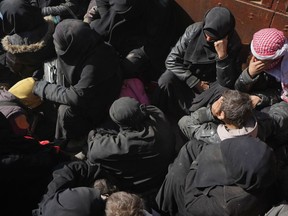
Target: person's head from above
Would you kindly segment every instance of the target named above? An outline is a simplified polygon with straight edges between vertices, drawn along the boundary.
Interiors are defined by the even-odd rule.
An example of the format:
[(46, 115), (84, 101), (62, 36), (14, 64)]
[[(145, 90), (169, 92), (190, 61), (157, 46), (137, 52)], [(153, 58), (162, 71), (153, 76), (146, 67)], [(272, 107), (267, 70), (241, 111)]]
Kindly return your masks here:
[(234, 31), (235, 25), (235, 19), (233, 15), (230, 11), (230, 10), (224, 7), (214, 7), (206, 12), (203, 22), (204, 22), (203, 31), (206, 38), (207, 42), (213, 43), (218, 40), (224, 39), (227, 36)]
[(251, 52), (255, 59), (266, 63), (265, 69), (269, 70), (277, 66), (281, 61), (284, 55), (288, 53), (288, 42), (283, 32), (275, 28), (264, 28), (254, 33), (253, 38), (250, 45)]
[(0, 12), (2, 16), (2, 26), (4, 33), (11, 35), (17, 33), (17, 34), (33, 30), (46, 23), (41, 13), (41, 9), (37, 7), (32, 6), (28, 0), (3, 0), (0, 4)]
[(134, 129), (141, 128), (142, 123), (147, 117), (146, 109), (145, 105), (140, 103), (136, 99), (128, 97), (122, 97), (113, 102), (113, 103), (110, 108), (109, 113), (112, 120), (122, 128), (132, 128)]
[(119, 191), (112, 194), (112, 195), (108, 197), (105, 210), (106, 216), (145, 216), (146, 212), (144, 208), (144, 202), (142, 198), (135, 194), (130, 193), (122, 191)]
[(245, 93), (235, 90), (226, 90), (222, 95), (212, 106), (214, 106), (218, 105), (219, 109), (217, 113), (217, 118), (222, 121), (227, 125), (229, 125), (235, 128), (242, 128), (252, 116), (253, 105), (249, 94)]
[(86, 23), (80, 20), (72, 19), (65, 19), (59, 23), (56, 27), (53, 36), (55, 48), (57, 55), (61, 57), (67, 64), (71, 65), (75, 65), (79, 61), (84, 58), (86, 58), (89, 53), (89, 50), (93, 50), (98, 43), (101, 43), (102, 39), (101, 39), (100, 35), (90, 28), (89, 24)]

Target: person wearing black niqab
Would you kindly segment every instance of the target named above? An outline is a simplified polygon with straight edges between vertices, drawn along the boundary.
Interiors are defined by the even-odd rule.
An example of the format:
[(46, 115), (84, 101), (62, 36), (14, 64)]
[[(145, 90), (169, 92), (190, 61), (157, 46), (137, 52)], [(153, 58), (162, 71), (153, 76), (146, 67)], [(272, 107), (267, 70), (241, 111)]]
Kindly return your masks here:
[[(203, 21), (194, 23), (187, 27), (184, 33), (170, 52), (166, 60), (166, 72), (162, 74), (158, 81), (159, 87), (157, 94), (155, 94), (154, 103), (165, 112), (179, 113), (184, 114), (189, 114), (189, 109), (196, 96), (198, 96), (212, 85), (216, 84), (219, 88), (224, 87), (230, 88), (234, 86), (234, 83), (241, 71), (241, 65), (238, 61), (238, 55), (241, 48), (241, 41), (235, 29), (235, 19), (232, 13), (226, 7), (214, 7), (206, 12)], [(172, 107), (172, 109), (167, 109), (167, 107)]]
[(68, 140), (81, 137), (85, 137), (92, 128), (97, 126), (108, 114), (109, 107), (118, 96), (121, 88), (121, 75), (118, 56), (112, 47), (106, 44), (96, 32), (90, 29), (89, 25), (80, 20), (66, 19), (57, 25), (53, 36), (56, 50), (58, 57), (57, 61), (58, 67), (58, 75), (64, 75), (64, 83), (51, 84), (45, 81), (37, 81), (34, 87), (34, 93), (42, 98), (60, 104), (56, 126), (55, 138), (59, 140)]
[(175, 136), (169, 123), (163, 114), (161, 110), (154, 106), (141, 104), (135, 99), (128, 97), (121, 97), (112, 104), (109, 111), (111, 119), (119, 126), (119, 131), (113, 130), (109, 130), (106, 128), (98, 128), (90, 131), (88, 138), (88, 147), (87, 158), (92, 163), (100, 163), (112, 175), (118, 180), (123, 190), (128, 190), (137, 193), (146, 193), (160, 186), (166, 174), (168, 165), (172, 162), (174, 156), (175, 140)]
[(277, 177), (277, 164), (275, 155), (272, 149), (265, 143), (256, 138), (247, 136), (232, 138), (223, 140), (220, 144), (210, 145), (206, 146), (195, 161), (191, 165), (190, 170), (186, 178), (184, 201), (187, 214), (192, 215), (208, 215), (214, 216), (219, 215), (248, 216), (261, 215), (271, 208), (276, 201), (275, 185)]
[(209, 144), (196, 140), (191, 140), (182, 147), (177, 157), (169, 167), (168, 173), (156, 197), (156, 201), (160, 211), (168, 215), (223, 216), (257, 216), (271, 208), (273, 204), (277, 203), (277, 189), (276, 185), (279, 175), (275, 154), (273, 150), (268, 145), (257, 138), (250, 136), (242, 136), (234, 138), (228, 138), (217, 144)]

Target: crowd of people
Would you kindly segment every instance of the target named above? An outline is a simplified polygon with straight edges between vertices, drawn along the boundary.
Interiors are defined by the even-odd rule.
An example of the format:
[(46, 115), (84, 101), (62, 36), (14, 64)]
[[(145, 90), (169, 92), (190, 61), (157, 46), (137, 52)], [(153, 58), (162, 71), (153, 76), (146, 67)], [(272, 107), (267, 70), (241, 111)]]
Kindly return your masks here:
[(288, 211), (288, 60), (288, 41), (283, 32), (275, 28), (265, 28), (255, 32), (250, 44), (251, 52), (247, 59), (247, 67), (243, 68), (240, 54), (242, 47), (241, 39), (235, 29), (236, 21), (229, 8), (218, 6), (208, 9), (201, 21), (192, 23), (178, 36), (174, 25), (173, 0), (52, 0), (48, 1), (20, 0), (1, 0), (0, 5), (1, 30), (0, 61), (0, 182), (3, 215), (40, 216), (94, 216), (98, 215), (117, 216), (187, 216), (285, 216)]

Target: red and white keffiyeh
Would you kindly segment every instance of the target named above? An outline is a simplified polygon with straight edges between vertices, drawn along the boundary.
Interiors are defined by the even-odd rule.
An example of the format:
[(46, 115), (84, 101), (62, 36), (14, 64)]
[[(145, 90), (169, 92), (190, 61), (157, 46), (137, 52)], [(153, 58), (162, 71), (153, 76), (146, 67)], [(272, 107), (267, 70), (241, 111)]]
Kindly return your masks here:
[(281, 97), (284, 101), (288, 102), (288, 41), (283, 32), (274, 28), (265, 28), (256, 32), (253, 37), (250, 48), (252, 53), (257, 59), (262, 60), (273, 60), (270, 66), (266, 72), (270, 74), (276, 78), (281, 83), (283, 91)]

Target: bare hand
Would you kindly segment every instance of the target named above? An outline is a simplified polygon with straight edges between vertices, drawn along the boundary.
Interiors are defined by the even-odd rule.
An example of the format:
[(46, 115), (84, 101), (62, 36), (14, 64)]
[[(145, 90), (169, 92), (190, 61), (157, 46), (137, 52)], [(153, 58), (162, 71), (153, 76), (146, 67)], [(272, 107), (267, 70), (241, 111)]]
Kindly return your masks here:
[(85, 14), (83, 22), (90, 23), (94, 20), (97, 19), (101, 18), (100, 17), (100, 16), (97, 6), (94, 6)]
[(221, 97), (213, 103), (211, 107), (211, 112), (213, 116), (221, 120), (221, 116), (220, 118), (221, 112), (221, 107), (223, 99), (223, 97)]
[(214, 41), (214, 46), (217, 53), (218, 57), (220, 60), (226, 58), (227, 56), (227, 49), (228, 39), (228, 35), (223, 39), (219, 40), (215, 42)]
[(209, 89), (209, 82), (205, 81), (199, 81), (196, 85), (195, 87), (199, 93), (200, 93), (208, 89)]
[(250, 95), (250, 98), (252, 102), (253, 107), (254, 109), (257, 105), (257, 104), (261, 102), (261, 98), (258, 96), (254, 95)]
[(251, 60), (250, 60), (248, 69), (249, 73), (249, 76), (250, 74), (251, 78), (253, 78), (259, 74), (264, 71), (265, 67), (265, 62), (256, 59), (255, 56), (252, 56)]

